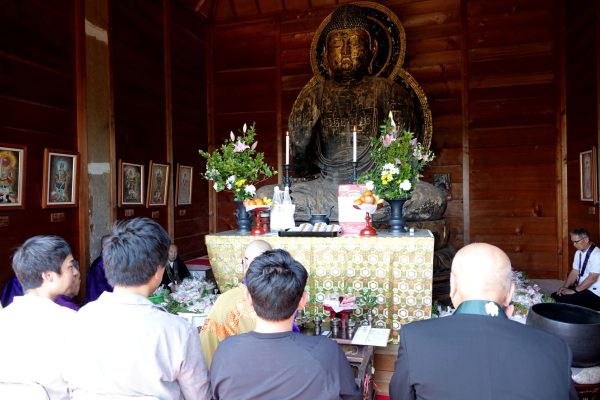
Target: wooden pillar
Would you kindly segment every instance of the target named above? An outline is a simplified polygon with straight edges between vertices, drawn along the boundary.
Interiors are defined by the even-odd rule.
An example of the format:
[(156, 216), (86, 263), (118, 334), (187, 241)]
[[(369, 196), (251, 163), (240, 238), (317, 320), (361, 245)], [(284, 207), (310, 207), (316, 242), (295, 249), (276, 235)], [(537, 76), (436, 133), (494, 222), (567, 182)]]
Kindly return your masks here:
[[(81, 226), (81, 231), (85, 231), (90, 241), (84, 245), (89, 249), (87, 260), (81, 260), (82, 265), (90, 262), (99, 255), (101, 248), (101, 237), (108, 233), (115, 218), (115, 190), (116, 189), (114, 123), (108, 35), (108, 0), (85, 0), (85, 46), (84, 51), (85, 79), (79, 81), (85, 94), (82, 106), (86, 111), (85, 133), (78, 142), (86, 144), (85, 149), (80, 149), (80, 153), (87, 156), (81, 159), (86, 161), (81, 174), (87, 176), (87, 184), (80, 196), (82, 212), (88, 213), (86, 226)], [(80, 218), (80, 223), (87, 219)]]

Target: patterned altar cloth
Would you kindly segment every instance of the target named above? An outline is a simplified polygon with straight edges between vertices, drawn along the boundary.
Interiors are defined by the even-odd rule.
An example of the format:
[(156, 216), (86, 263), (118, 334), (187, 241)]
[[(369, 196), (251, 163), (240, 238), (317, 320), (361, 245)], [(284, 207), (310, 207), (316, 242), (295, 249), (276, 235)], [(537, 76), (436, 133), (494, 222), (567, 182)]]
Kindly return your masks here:
[[(434, 247), (434, 238), (429, 230), (417, 230), (414, 235), (391, 236), (379, 231), (377, 237), (342, 236), (333, 238), (313, 237), (280, 237), (274, 234), (260, 236), (240, 235), (235, 230), (205, 236), (207, 248), (214, 275), (222, 292), (238, 284), (243, 279), (241, 262), (245, 248), (250, 241), (260, 239), (267, 241), (275, 248), (284, 248), (309, 271), (307, 287), (310, 297), (309, 313), (319, 312), (323, 314), (322, 301), (329, 294), (359, 294), (363, 288), (369, 288), (377, 298), (378, 307), (375, 311), (374, 326), (391, 328), (393, 342), (397, 344), (400, 326), (413, 321), (431, 317), (432, 292), (432, 271)], [(363, 310), (356, 310), (357, 317)]]

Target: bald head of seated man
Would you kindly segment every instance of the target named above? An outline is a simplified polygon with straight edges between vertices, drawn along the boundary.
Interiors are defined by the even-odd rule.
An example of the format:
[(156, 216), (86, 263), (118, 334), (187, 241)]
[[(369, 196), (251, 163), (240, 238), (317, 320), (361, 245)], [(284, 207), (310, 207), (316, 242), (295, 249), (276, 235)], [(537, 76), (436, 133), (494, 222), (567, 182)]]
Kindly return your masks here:
[[(248, 301), (245, 295), (244, 284), (240, 284), (239, 286), (221, 294), (211, 309), (200, 333), (200, 340), (206, 363), (210, 367), (214, 354), (219, 344), (228, 337), (254, 330), (256, 323), (256, 315), (252, 306)], [(267, 242), (263, 240), (254, 240), (247, 245), (241, 262), (244, 276), (253, 260), (267, 251), (272, 249), (271, 245)]]

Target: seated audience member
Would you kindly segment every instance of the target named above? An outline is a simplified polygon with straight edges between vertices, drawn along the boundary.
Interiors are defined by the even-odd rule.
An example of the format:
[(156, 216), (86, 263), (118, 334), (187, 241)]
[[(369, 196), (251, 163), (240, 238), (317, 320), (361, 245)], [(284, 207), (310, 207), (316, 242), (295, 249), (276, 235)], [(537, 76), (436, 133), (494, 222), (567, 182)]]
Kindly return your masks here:
[(100, 394), (128, 396), (154, 396), (162, 400), (199, 399), (210, 399), (210, 390), (207, 369), (203, 359), (196, 329), (184, 319), (165, 311), (162, 307), (154, 305), (148, 299), (161, 282), (167, 260), (170, 241), (169, 236), (159, 224), (149, 218), (136, 218), (115, 223), (111, 236), (103, 249), (103, 258), (108, 281), (114, 288), (113, 292), (104, 292), (97, 300), (82, 307), (76, 315), (73, 333), (69, 335), (72, 348), (67, 378), (74, 400)]
[[(203, 352), (206, 363), (210, 367), (214, 353), (221, 342), (228, 337), (254, 330), (256, 323), (256, 315), (252, 307), (246, 298), (245, 291), (245, 285), (241, 284), (237, 287), (229, 290), (218, 297), (208, 316), (200, 333), (200, 339)], [(271, 249), (271, 245), (265, 241), (261, 240), (256, 240), (249, 243), (246, 249), (242, 260), (243, 272), (245, 275), (249, 265), (256, 257)]]
[(177, 285), (178, 285), (186, 278), (190, 276), (190, 273), (186, 265), (183, 261), (178, 255), (178, 250), (177, 245), (171, 244), (169, 248), (168, 257), (168, 261), (165, 267), (165, 272), (161, 284), (168, 288), (172, 291), (176, 290)]
[(570, 238), (573, 245), (576, 249), (573, 262), (572, 269), (562, 286), (557, 292), (552, 294), (552, 298), (558, 302), (582, 306), (600, 311), (600, 269), (600, 250), (590, 239), (589, 233), (584, 228), (578, 228), (570, 231)]
[[(89, 269), (86, 279), (86, 294), (85, 303), (95, 301), (104, 291), (113, 292), (113, 287), (108, 282), (106, 277), (102, 255), (101, 253), (92, 263)], [(104, 235), (101, 240), (102, 248), (111, 236), (109, 235)]]
[(68, 243), (56, 236), (36, 236), (27, 240), (13, 255), (12, 266), (25, 291), (24, 296), (17, 296), (11, 304), (0, 311), (0, 352), (2, 359), (0, 366), (0, 382), (39, 383), (45, 388), (52, 400), (65, 400), (69, 398), (63, 373), (65, 369), (65, 356), (71, 344), (72, 332), (71, 328), (75, 313), (70, 309), (57, 305), (54, 301), (56, 297), (67, 292), (78, 272)]
[(308, 293), (304, 291), (308, 272), (284, 250), (266, 251), (251, 263), (246, 274), (247, 295), (257, 315), (255, 331), (229, 337), (219, 345), (213, 359), (210, 372), (213, 399), (298, 399), (321, 399), (358, 399), (362, 398), (354, 379), (352, 370), (344, 354), (335, 342), (324, 336), (309, 336), (293, 332), (292, 328), (295, 312), (306, 304)]
[(462, 248), (453, 259), (450, 284), (450, 297), (456, 310), (453, 316), (414, 322), (402, 327), (400, 333), (400, 347), (394, 373), (390, 383), (391, 400), (420, 399), (460, 400), (469, 399), (536, 399), (555, 400), (578, 399), (571, 380), (571, 351), (563, 340), (550, 334), (508, 319), (514, 309), (510, 304), (514, 290), (510, 260), (504, 252), (495, 246), (483, 243), (475, 243)]
[[(75, 260), (73, 265), (76, 270), (74, 273), (74, 279), (66, 293), (56, 297), (55, 302), (61, 306), (70, 308), (76, 311), (80, 308), (75, 301), (74, 298), (79, 292), (81, 279), (78, 264)], [(6, 298), (5, 300), (7, 305), (13, 302), (15, 297), (24, 295), (24, 291), (22, 286), (15, 275), (9, 281), (5, 287)]]

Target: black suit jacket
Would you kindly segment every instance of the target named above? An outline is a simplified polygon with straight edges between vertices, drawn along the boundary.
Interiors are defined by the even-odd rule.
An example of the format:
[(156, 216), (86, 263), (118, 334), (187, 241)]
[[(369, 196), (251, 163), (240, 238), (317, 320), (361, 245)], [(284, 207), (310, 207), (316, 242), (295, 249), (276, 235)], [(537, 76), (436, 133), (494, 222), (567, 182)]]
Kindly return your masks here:
[[(178, 256), (174, 262), (173, 267), (178, 271), (178, 275), (181, 280), (185, 279), (185, 278), (190, 276), (190, 273), (187, 267), (181, 258)], [(162, 284), (168, 287), (169, 284), (173, 282), (169, 277), (167, 270), (170, 266), (169, 267), (169, 262), (168, 260), (165, 266), (165, 270), (161, 284)]]
[(546, 332), (506, 319), (479, 315), (461, 314), (441, 318), (415, 322), (402, 327), (400, 334), (400, 346), (394, 374), (390, 383), (390, 395), (392, 400), (422, 399), (451, 400), (501, 400), (534, 399), (555, 400), (578, 399), (571, 378), (571, 351), (563, 340)]

